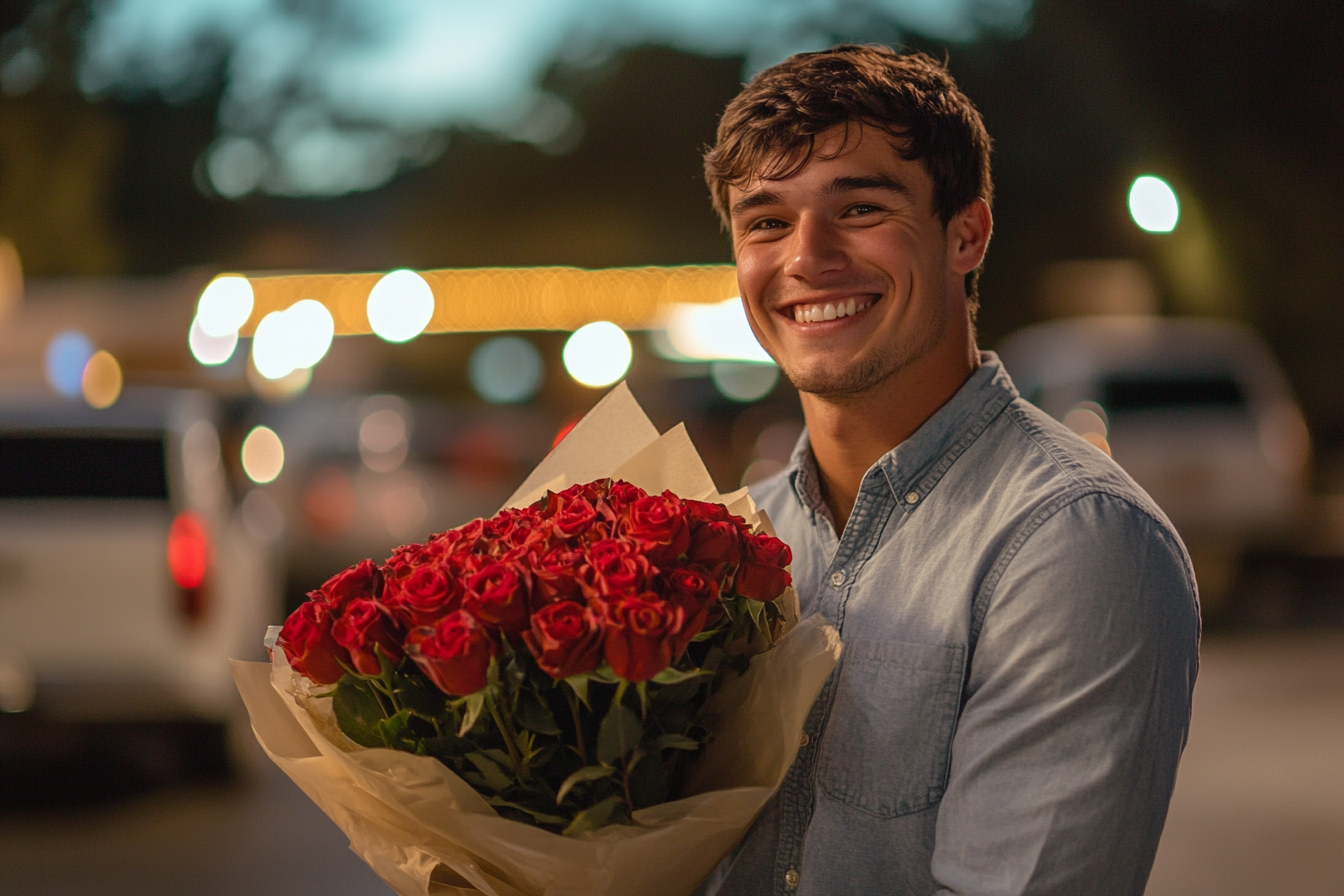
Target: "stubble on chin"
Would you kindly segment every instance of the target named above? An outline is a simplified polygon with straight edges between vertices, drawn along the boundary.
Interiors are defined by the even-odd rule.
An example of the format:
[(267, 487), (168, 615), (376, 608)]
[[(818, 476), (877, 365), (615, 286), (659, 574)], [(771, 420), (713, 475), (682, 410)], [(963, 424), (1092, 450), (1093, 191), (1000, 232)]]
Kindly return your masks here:
[(869, 355), (861, 357), (847, 364), (819, 364), (810, 369), (789, 363), (780, 363), (781, 372), (799, 392), (812, 394), (830, 403), (845, 403), (862, 399), (869, 394), (877, 391), (892, 378), (933, 351), (945, 337), (948, 326), (946, 317), (938, 316), (919, 331), (894, 345), (887, 345)]

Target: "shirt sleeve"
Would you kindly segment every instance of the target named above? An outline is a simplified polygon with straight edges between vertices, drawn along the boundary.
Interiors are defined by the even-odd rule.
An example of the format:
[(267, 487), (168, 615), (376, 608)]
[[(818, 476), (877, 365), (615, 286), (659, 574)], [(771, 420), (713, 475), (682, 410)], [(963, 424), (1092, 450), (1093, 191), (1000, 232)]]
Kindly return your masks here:
[(1005, 548), (997, 581), (987, 578), (984, 616), (967, 674), (963, 710), (953, 742), (949, 782), (939, 810), (931, 869), (942, 893), (975, 896), (1030, 894), (1141, 896), (1156, 852), (1187, 731), (1198, 658), (1199, 624), (1193, 577), (1187, 556), (1169, 527), (1129, 502), (1094, 493), (1049, 514), (1018, 545)]

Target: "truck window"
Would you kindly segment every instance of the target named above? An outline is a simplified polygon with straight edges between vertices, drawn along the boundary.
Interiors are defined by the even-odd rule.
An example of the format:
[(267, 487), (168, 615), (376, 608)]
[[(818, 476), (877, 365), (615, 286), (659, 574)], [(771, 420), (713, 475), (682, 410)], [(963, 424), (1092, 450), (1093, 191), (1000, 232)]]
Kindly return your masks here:
[(1204, 376), (1114, 377), (1103, 382), (1103, 405), (1108, 412), (1115, 413), (1168, 409), (1192, 410), (1197, 409), (1235, 410), (1245, 408), (1248, 400), (1242, 387), (1231, 376)]
[(158, 434), (122, 435), (0, 433), (0, 499), (133, 499), (168, 500), (168, 491), (164, 435)]

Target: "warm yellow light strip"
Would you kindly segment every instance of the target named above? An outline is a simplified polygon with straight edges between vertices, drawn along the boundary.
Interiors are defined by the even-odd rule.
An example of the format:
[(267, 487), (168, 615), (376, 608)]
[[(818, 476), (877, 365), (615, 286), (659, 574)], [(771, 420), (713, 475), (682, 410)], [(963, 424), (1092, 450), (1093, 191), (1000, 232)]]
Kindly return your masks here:
[[(608, 320), (628, 330), (660, 326), (668, 307), (677, 303), (716, 303), (738, 295), (734, 265), (702, 265), (698, 266), (629, 268), (590, 270), (567, 267), (453, 269), (418, 271), (434, 292), (436, 308), (425, 333), (515, 330), (574, 330), (592, 321)], [(317, 299), (333, 314), (336, 335), (371, 334), (366, 308), (369, 293), (384, 273), (261, 276), (249, 277), (256, 301), (250, 318), (240, 332), (248, 337), (267, 313), (287, 308), (302, 299)]]

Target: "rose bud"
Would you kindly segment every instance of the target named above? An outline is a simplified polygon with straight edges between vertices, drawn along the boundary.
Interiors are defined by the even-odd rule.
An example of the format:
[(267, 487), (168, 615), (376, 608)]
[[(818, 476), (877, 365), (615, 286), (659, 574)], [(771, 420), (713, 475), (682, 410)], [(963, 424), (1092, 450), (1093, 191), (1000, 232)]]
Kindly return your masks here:
[(458, 610), (445, 617), (432, 627), (416, 627), (407, 637), (406, 650), (419, 669), (441, 690), (450, 695), (465, 696), (481, 690), (487, 683), (489, 665), (495, 650), (495, 646), (486, 629), (466, 611)]
[(604, 539), (593, 544), (589, 547), (581, 574), (594, 593), (601, 595), (630, 594), (638, 593), (644, 590), (653, 571), (648, 560), (636, 552), (639, 546), (622, 539)]
[(652, 564), (661, 565), (669, 563), (685, 552), (690, 543), (690, 533), (684, 506), (678, 498), (670, 492), (665, 492), (661, 495), (650, 495), (638, 500), (625, 509), (619, 528), (621, 534), (639, 545)]
[(684, 615), (680, 607), (660, 599), (650, 591), (641, 594), (616, 596), (601, 602), (604, 626), (604, 657), (618, 676), (632, 683), (648, 680), (668, 667), (674, 658), (673, 643), (680, 631)]
[(459, 581), (446, 575), (442, 569), (435, 565), (425, 565), (417, 568), (395, 587), (394, 591), (390, 584), (384, 596), (384, 605), (407, 627), (433, 624), (449, 613), (460, 608), (462, 593)]
[(791, 575), (784, 569), (791, 561), (791, 550), (780, 540), (764, 533), (748, 536), (743, 543), (743, 557), (736, 574), (734, 589), (741, 596), (763, 602), (771, 601), (779, 597), (791, 582)]
[(332, 626), (332, 635), (338, 644), (349, 652), (352, 666), (359, 672), (366, 675), (378, 675), (382, 671), (376, 652), (377, 646), (395, 664), (400, 663), (403, 655), (399, 628), (375, 601), (360, 599), (348, 604), (344, 613)]
[(324, 583), (319, 590), (323, 598), (330, 606), (339, 610), (352, 600), (373, 598), (379, 595), (383, 586), (381, 570), (370, 560), (366, 559), (334, 576)]
[(292, 669), (318, 684), (334, 684), (346, 673), (341, 663), (350, 664), (350, 655), (332, 637), (333, 618), (329, 607), (322, 600), (311, 600), (302, 604), (287, 618), (276, 642), (283, 649)]
[(548, 675), (557, 680), (594, 670), (602, 659), (602, 628), (600, 619), (589, 607), (573, 601), (565, 600), (542, 607), (531, 617), (531, 630), (523, 632), (523, 639), (539, 665)]
[(742, 552), (742, 538), (736, 526), (731, 522), (724, 520), (708, 520), (691, 523), (691, 542), (687, 552), (687, 559), (710, 571), (714, 578), (720, 580), (734, 570), (740, 561)]
[(680, 630), (672, 643), (674, 659), (684, 652), (695, 636), (704, 629), (713, 611), (717, 610), (720, 592), (717, 582), (707, 573), (694, 567), (683, 567), (670, 572), (666, 577), (668, 601), (682, 608), (683, 620)]
[(530, 578), (523, 568), (496, 561), (488, 563), (466, 580), (466, 591), (462, 606), (485, 625), (496, 627), (509, 634), (516, 634), (528, 628), (531, 605), (530, 596)]
[(575, 498), (566, 502), (552, 520), (554, 528), (562, 537), (569, 538), (581, 537), (598, 521), (599, 515), (594, 505), (584, 498)]
[(535, 583), (534, 602), (538, 604), (550, 603), (555, 601), (581, 599), (579, 569), (584, 561), (585, 555), (583, 551), (560, 546), (549, 550), (537, 559), (534, 566)]

